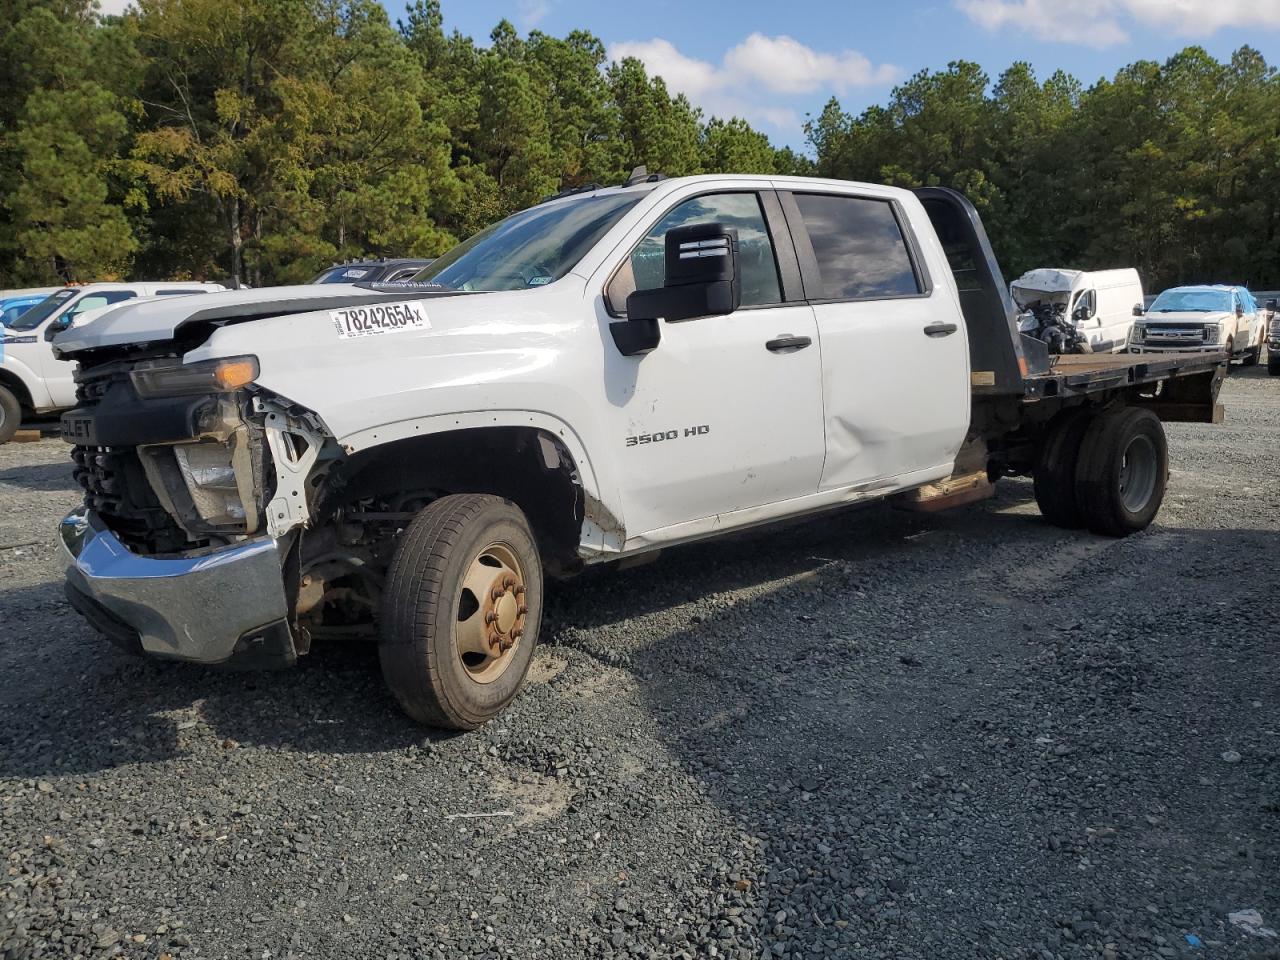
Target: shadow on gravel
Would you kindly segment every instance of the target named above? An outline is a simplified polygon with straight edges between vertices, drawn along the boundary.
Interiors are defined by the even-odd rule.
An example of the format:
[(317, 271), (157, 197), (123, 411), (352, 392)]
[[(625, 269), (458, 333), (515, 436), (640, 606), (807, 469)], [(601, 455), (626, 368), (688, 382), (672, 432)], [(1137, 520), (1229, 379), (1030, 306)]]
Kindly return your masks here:
[[(320, 642), (296, 669), (267, 673), (242, 673), (130, 657), (95, 635), (64, 602), (59, 584), (21, 590), (0, 590), (0, 611), (14, 611), (0, 644), (30, 643), (43, 662), (31, 663), (22, 651), (11, 650), (5, 658), (23, 678), (15, 691), (0, 700), (0, 776), (26, 777), (98, 770), (126, 764), (164, 761), (185, 751), (182, 733), (202, 724), (214, 738), (304, 753), (343, 754), (400, 749), (435, 735), (405, 719), (386, 692), (373, 643)], [(715, 594), (816, 571), (838, 558), (891, 557), (919, 541), (927, 542), (958, 522), (903, 513), (882, 507), (872, 507), (675, 551), (654, 565), (621, 572), (597, 570), (558, 586), (549, 598), (542, 639), (551, 645), (566, 628), (604, 626)], [(1047, 536), (1053, 532), (1035, 517), (1009, 515), (1001, 521)], [(1018, 503), (1026, 494), (1016, 483), (1003, 490), (993, 509)], [(21, 723), (5, 723), (6, 713), (21, 710)], [(43, 732), (35, 739), (23, 732), (35, 726)]]
[(72, 477), (70, 460), (64, 463), (45, 464), (0, 468), (0, 483), (36, 491), (47, 492), (80, 489)]
[[(243, 673), (154, 661), (124, 654), (91, 632), (64, 603), (55, 603), (51, 619), (72, 636), (58, 638), (58, 655), (48, 658), (27, 692), (0, 704), (0, 776), (30, 778), (45, 775), (84, 773), (130, 764), (165, 761), (187, 752), (186, 731), (202, 732), (216, 739), (303, 753), (338, 754), (385, 751), (419, 743), (430, 734), (401, 715), (384, 688), (374, 647), (332, 648), (321, 646), (296, 669), (269, 673)], [(16, 591), (0, 591), (0, 609), (21, 601)], [(21, 714), (20, 722), (8, 722), (8, 714)]]
[[(903, 542), (893, 519), (808, 577), (722, 611), (639, 650), (630, 661), (661, 736), (675, 758), (760, 848), (706, 867), (726, 922), (744, 908), (754, 923), (752, 949), (765, 956), (1104, 956), (1181, 955), (1186, 932), (1234, 945), (1241, 937), (1225, 923), (1225, 911), (1257, 906), (1270, 919), (1280, 908), (1275, 879), (1280, 853), (1280, 756), (1274, 749), (1280, 669), (1274, 618), (1255, 604), (1235, 605), (1243, 572), (1268, 568), (1280, 554), (1280, 536), (1273, 531), (1157, 529), (1121, 542), (1062, 534), (1025, 515), (1003, 514), (1001, 501), (930, 521), (934, 544)], [(1051, 577), (1018, 577), (1018, 556), (1053, 565)], [(802, 566), (803, 550), (790, 543), (775, 554), (782, 572)], [(724, 575), (686, 570), (691, 594)], [(983, 560), (998, 548), (1000, 564), (987, 570)]]

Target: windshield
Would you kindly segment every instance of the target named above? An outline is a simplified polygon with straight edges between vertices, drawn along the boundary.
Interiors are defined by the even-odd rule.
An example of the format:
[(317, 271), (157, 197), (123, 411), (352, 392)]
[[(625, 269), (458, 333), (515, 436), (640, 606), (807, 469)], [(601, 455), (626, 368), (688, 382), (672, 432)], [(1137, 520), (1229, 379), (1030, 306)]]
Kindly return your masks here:
[(45, 297), (35, 297), (31, 298), (18, 298), (0, 301), (0, 326), (7, 326), (32, 307), (43, 301)]
[(314, 284), (333, 283), (355, 283), (362, 280), (368, 280), (375, 271), (374, 267), (368, 266), (346, 265), (335, 267), (325, 271), (310, 282)]
[(519, 290), (548, 284), (566, 275), (589, 250), (641, 197), (640, 193), (590, 194), (564, 203), (540, 205), (521, 212), (487, 228), (454, 248), (420, 272), (415, 279), (438, 284), (450, 289), (470, 291)]
[(29, 331), (39, 326), (55, 312), (64, 305), (79, 292), (74, 289), (65, 289), (52, 294), (49, 298), (25, 311), (7, 325), (10, 331)]
[(1151, 305), (1148, 312), (1228, 312), (1233, 310), (1230, 291), (1194, 290), (1170, 290), (1161, 293)]

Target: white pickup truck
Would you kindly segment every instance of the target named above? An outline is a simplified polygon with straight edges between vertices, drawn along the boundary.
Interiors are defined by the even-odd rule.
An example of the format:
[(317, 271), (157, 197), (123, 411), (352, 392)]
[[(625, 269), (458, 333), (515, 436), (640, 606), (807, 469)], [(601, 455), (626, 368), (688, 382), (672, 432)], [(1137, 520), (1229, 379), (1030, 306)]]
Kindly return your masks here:
[(1042, 510), (1052, 523), (1120, 536), (1147, 526), (1161, 504), (1168, 470), (1162, 418), (1217, 423), (1224, 356), (1048, 357), (1043, 344), (1017, 334), (1014, 307), (975, 210), (960, 194), (816, 179), (727, 176), (663, 179), (638, 174), (625, 185), (558, 196), (482, 231), (429, 266), (417, 286), (304, 286), (124, 305), (56, 339), (61, 355), (78, 360), (79, 406), (62, 417), (86, 503), (61, 524), (70, 602), (106, 636), (134, 651), (190, 661), (288, 665), (320, 638), (377, 635), (385, 679), (404, 710), (419, 721), (468, 730), (495, 716), (518, 693), (538, 637), (545, 578), (742, 528), (892, 496), (904, 506), (930, 510), (983, 498), (1001, 475), (1032, 474)]
[(1224, 285), (1178, 286), (1163, 291), (1144, 312), (1142, 317), (1135, 325), (1129, 349), (1131, 353), (1142, 354), (1173, 352), (1224, 352), (1232, 359), (1240, 359), (1242, 366), (1252, 366), (1259, 362), (1266, 344), (1269, 311), (1258, 303), (1246, 287)]
[(50, 344), (55, 335), (99, 312), (109, 305), (137, 298), (192, 295), (225, 290), (222, 284), (198, 282), (104, 282), (55, 289), (46, 299), (27, 310), (0, 330), (0, 444), (9, 441), (18, 429), (23, 416), (48, 416), (75, 404), (74, 364), (55, 356)]

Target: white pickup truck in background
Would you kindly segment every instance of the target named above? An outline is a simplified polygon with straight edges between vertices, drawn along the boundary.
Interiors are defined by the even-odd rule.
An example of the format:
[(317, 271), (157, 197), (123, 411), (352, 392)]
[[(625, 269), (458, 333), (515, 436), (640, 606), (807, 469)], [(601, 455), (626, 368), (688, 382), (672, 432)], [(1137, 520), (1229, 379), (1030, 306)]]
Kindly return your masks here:
[(226, 290), (222, 284), (199, 282), (105, 282), (55, 289), (47, 298), (0, 329), (0, 443), (6, 443), (17, 430), (24, 416), (50, 415), (75, 404), (74, 364), (56, 357), (49, 343), (55, 335), (67, 329), (87, 315), (110, 305), (137, 298), (199, 294)]
[(1191, 353), (1225, 352), (1232, 359), (1239, 359), (1244, 367), (1259, 363), (1266, 342), (1269, 311), (1258, 303), (1246, 287), (1223, 285), (1177, 286), (1164, 291), (1152, 303), (1136, 326), (1129, 352), (1139, 354), (1176, 352)]
[(289, 665), (316, 641), (376, 635), (386, 682), (405, 711), (422, 722), (468, 730), (497, 715), (519, 691), (539, 634), (545, 578), (754, 525), (889, 497), (907, 508), (930, 510), (987, 497), (1000, 476), (1033, 475), (1037, 500), (1049, 521), (1118, 537), (1147, 526), (1160, 508), (1169, 468), (1161, 418), (1217, 423), (1224, 356), (1061, 356), (1051, 363), (1044, 344), (1017, 333), (1015, 310), (975, 209), (957, 192), (785, 177), (713, 176), (667, 179), (637, 173), (623, 187), (585, 190), (551, 199), (486, 229), (434, 262), (419, 285), (312, 285), (123, 305), (56, 339), (61, 356), (78, 361), (78, 405), (61, 420), (86, 502), (61, 524), (69, 601), (106, 636), (136, 653), (207, 663)]

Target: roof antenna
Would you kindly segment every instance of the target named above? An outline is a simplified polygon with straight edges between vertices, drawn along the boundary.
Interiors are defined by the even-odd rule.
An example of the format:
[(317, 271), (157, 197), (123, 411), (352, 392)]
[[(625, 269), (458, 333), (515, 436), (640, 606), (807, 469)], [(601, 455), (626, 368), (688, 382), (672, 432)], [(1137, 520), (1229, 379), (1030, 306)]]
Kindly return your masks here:
[(624, 184), (624, 187), (629, 187), (647, 181), (649, 177), (646, 165), (642, 164), (635, 167), (630, 175)]

